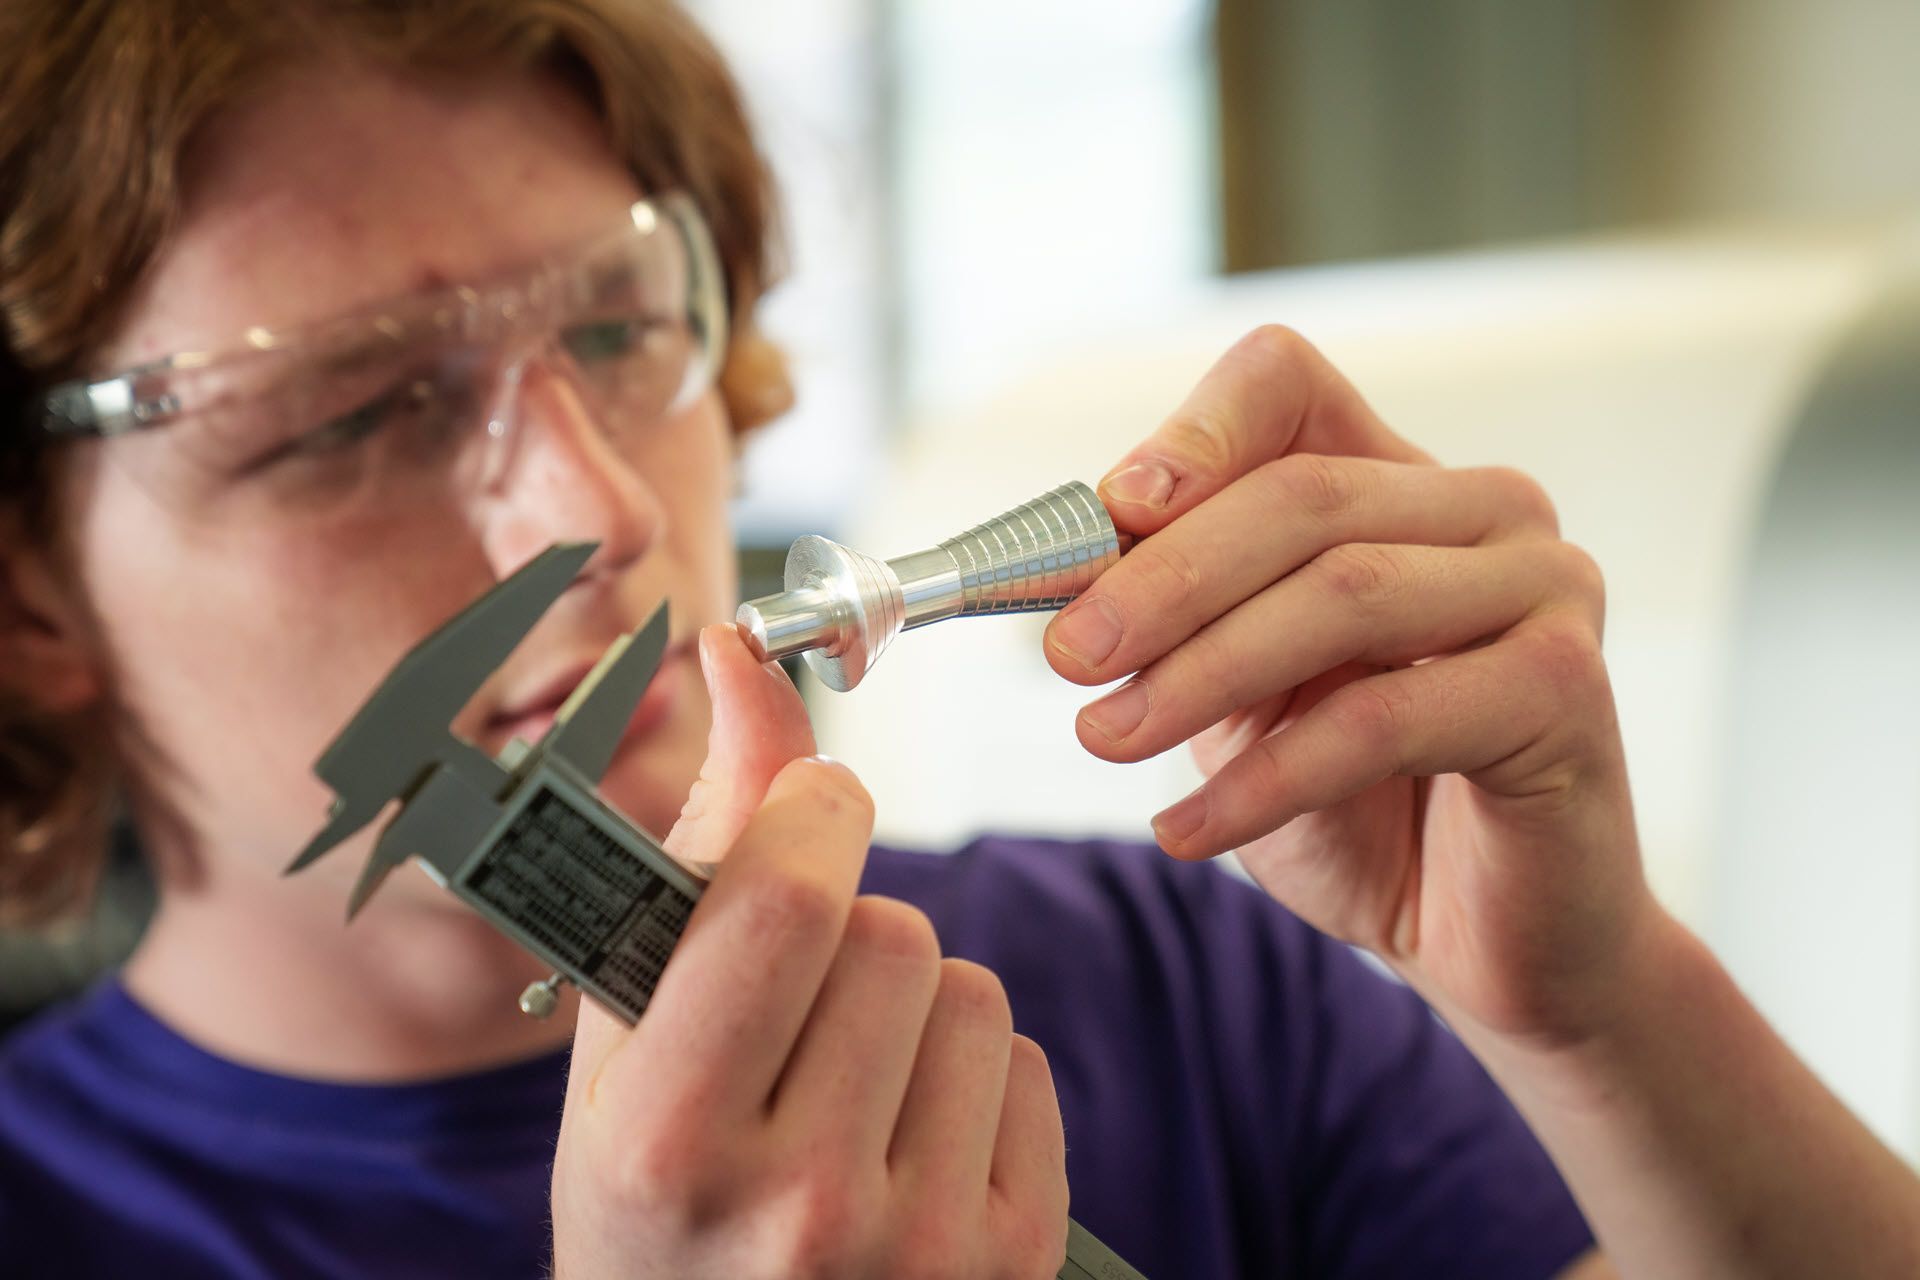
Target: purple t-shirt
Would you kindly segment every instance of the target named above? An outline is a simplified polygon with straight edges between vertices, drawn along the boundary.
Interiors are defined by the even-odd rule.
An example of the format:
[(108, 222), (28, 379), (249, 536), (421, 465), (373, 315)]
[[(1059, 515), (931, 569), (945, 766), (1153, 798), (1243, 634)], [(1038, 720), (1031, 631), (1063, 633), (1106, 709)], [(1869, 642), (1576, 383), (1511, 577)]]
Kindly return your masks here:
[[(874, 850), (864, 888), (918, 904), (934, 920), (946, 950), (994, 968), (1008, 989), (1017, 1026), (1047, 1050), (1064, 1114), (1074, 1216), (1153, 1280), (1321, 1277), (1550, 1277), (1591, 1245), (1590, 1233), (1549, 1161), (1487, 1076), (1414, 996), (1236, 879), (1132, 846), (984, 839), (949, 857)], [(0, 1045), (0, 1271), (9, 1276), (274, 1277), (540, 1277), (549, 1263), (548, 1178), (564, 1088), (564, 1053), (442, 1082), (354, 1087), (265, 1074), (216, 1057), (179, 1038), (110, 981)]]

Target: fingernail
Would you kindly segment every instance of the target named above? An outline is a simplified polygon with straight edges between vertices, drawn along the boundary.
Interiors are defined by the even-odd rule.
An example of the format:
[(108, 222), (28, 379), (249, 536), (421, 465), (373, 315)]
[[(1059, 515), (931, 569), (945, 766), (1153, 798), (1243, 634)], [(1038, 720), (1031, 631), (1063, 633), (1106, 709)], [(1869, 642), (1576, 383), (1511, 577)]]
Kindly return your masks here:
[(1134, 732), (1145, 718), (1150, 706), (1150, 692), (1144, 681), (1136, 679), (1128, 682), (1113, 693), (1089, 705), (1082, 713), (1091, 725), (1111, 742), (1118, 742)]
[(1171, 495), (1174, 485), (1173, 473), (1163, 464), (1152, 460), (1132, 464), (1106, 479), (1100, 487), (1101, 496), (1118, 502), (1141, 505), (1156, 509), (1163, 507)]
[(1053, 645), (1091, 671), (1111, 655), (1121, 639), (1122, 623), (1116, 608), (1102, 596), (1081, 600), (1063, 612), (1050, 628), (1050, 638)]
[(1163, 840), (1178, 843), (1185, 841), (1204, 826), (1209, 815), (1210, 803), (1206, 788), (1202, 787), (1155, 817), (1152, 824), (1157, 837)]

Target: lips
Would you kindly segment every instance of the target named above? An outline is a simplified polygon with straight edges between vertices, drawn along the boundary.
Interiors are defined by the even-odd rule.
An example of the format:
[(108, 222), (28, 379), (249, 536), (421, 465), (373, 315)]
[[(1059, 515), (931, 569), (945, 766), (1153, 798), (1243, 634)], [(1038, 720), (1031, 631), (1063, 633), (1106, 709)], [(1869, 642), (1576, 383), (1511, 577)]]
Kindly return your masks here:
[[(488, 718), (483, 731), (489, 744), (502, 743), (515, 736), (529, 743), (537, 742), (550, 729), (562, 704), (599, 661), (597, 655), (565, 665), (553, 676), (533, 686), (531, 692), (512, 701)], [(696, 635), (687, 635), (674, 643), (663, 653), (659, 668), (635, 708), (623, 742), (652, 729), (665, 719), (676, 699), (680, 679), (690, 663), (696, 662)]]

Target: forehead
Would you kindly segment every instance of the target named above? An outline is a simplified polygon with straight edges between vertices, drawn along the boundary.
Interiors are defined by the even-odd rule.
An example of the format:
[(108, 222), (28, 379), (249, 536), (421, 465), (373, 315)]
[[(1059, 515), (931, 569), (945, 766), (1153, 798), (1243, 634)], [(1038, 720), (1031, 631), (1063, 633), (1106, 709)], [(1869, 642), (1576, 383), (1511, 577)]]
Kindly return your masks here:
[(401, 75), (357, 66), (329, 64), (287, 71), (211, 122), (183, 163), (183, 214), (137, 294), (102, 364), (131, 364), (182, 350), (225, 344), (248, 326), (282, 327), (345, 313), (437, 281), (482, 278), (613, 226), (639, 193), (587, 106), (557, 81), (505, 70), (449, 78)]

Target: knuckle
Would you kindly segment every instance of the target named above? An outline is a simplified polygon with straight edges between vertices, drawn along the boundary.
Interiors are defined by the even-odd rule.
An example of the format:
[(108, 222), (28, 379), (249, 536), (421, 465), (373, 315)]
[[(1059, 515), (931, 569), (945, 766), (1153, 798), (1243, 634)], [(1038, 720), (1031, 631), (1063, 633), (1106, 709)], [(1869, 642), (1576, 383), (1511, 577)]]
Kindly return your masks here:
[(832, 938), (839, 925), (841, 904), (833, 890), (822, 882), (784, 869), (769, 869), (742, 888), (743, 907), (755, 936), (778, 938), (789, 941), (820, 942)]
[(1050, 1064), (1044, 1049), (1031, 1037), (1021, 1034), (1011, 1036), (1010, 1071), (1021, 1076), (1044, 1082), (1051, 1088), (1052, 1076)]
[(1365, 611), (1375, 611), (1389, 604), (1406, 590), (1412, 576), (1403, 553), (1396, 548), (1381, 544), (1347, 543), (1323, 553), (1313, 562), (1323, 587), (1328, 593)]
[(1003, 1028), (1010, 1035), (1012, 1020), (1010, 1004), (1003, 985), (992, 971), (974, 962), (951, 957), (942, 960), (936, 1002), (954, 1016), (983, 1027)]
[(1559, 558), (1558, 573), (1567, 582), (1572, 593), (1580, 602), (1590, 607), (1596, 617), (1603, 617), (1607, 591), (1604, 572), (1593, 555), (1580, 546), (1563, 541), (1555, 544), (1555, 554)]
[(1231, 475), (1235, 456), (1233, 441), (1238, 431), (1238, 425), (1222, 406), (1189, 406), (1167, 421), (1163, 433), (1185, 470), (1202, 477), (1223, 478)]
[(786, 1210), (774, 1231), (780, 1243), (777, 1251), (783, 1261), (781, 1276), (812, 1277), (838, 1277), (848, 1274), (848, 1267), (867, 1253), (873, 1218), (869, 1197), (855, 1182), (836, 1167), (811, 1168), (793, 1183)]
[(1248, 699), (1246, 686), (1257, 681), (1260, 669), (1243, 649), (1237, 648), (1221, 627), (1205, 626), (1184, 640), (1179, 652), (1148, 673), (1159, 682), (1177, 689), (1195, 678), (1238, 706)]
[(1045, 1188), (1024, 1187), (1018, 1197), (995, 1194), (990, 1200), (990, 1235), (998, 1268), (993, 1274), (1015, 1280), (1048, 1280), (1060, 1273), (1066, 1259), (1069, 1199), (1063, 1167), (1054, 1184)]
[(1306, 338), (1291, 327), (1275, 323), (1265, 323), (1251, 330), (1241, 341), (1241, 347), (1263, 361), (1273, 364), (1284, 370), (1297, 368), (1318, 358), (1318, 352)]
[(1292, 772), (1283, 764), (1283, 756), (1292, 743), (1285, 733), (1255, 744), (1233, 760), (1236, 787), (1246, 794), (1269, 799), (1286, 795)]
[(669, 1173), (675, 1164), (663, 1151), (663, 1144), (656, 1140), (635, 1139), (625, 1147), (607, 1175), (607, 1182), (614, 1199), (622, 1208), (651, 1216), (662, 1215), (673, 1217), (672, 1190), (675, 1185)]
[(870, 827), (874, 814), (874, 805), (871, 795), (853, 772), (843, 766), (823, 763), (809, 771), (807, 790), (813, 802), (824, 815), (831, 820)]
[(1294, 454), (1267, 465), (1284, 501), (1305, 510), (1325, 523), (1333, 523), (1353, 513), (1360, 505), (1364, 496), (1360, 472), (1352, 465), (1324, 455)]
[(1018, 1280), (1053, 1280), (1066, 1262), (1067, 1234), (1065, 1205), (1060, 1205), (1060, 1212), (1032, 1211), (1019, 1213), (1007, 1229), (1008, 1275)]
[(1545, 618), (1533, 628), (1531, 649), (1533, 676), (1562, 698), (1582, 701), (1588, 696), (1607, 688), (1607, 675), (1598, 636), (1583, 620), (1564, 614)]
[(875, 895), (863, 895), (853, 901), (844, 930), (842, 948), (931, 967), (939, 962), (939, 942), (932, 922), (922, 911), (904, 902)]
[(667, 1225), (687, 1223), (695, 1216), (700, 1190), (712, 1181), (713, 1154), (698, 1135), (679, 1126), (668, 1124), (630, 1135), (620, 1144), (606, 1179), (615, 1202), (627, 1210)]
[(1413, 711), (1406, 692), (1395, 682), (1370, 678), (1345, 685), (1327, 700), (1328, 712), (1346, 736), (1360, 744), (1370, 758), (1394, 760), (1402, 732)]
[(1526, 791), (1530, 809), (1536, 814), (1549, 815), (1566, 813), (1575, 807), (1588, 791), (1590, 776), (1586, 763), (1571, 756), (1557, 759), (1534, 772), (1527, 780)]
[(1017, 1034), (1011, 1037), (1007, 1083), (1008, 1096), (1018, 1102), (1017, 1113), (1023, 1117), (1017, 1139), (1036, 1143), (1051, 1156), (1060, 1176), (1064, 1178), (1065, 1143), (1057, 1093), (1048, 1061), (1040, 1046), (1027, 1037)]
[(1145, 579), (1145, 595), (1152, 600), (1154, 612), (1177, 609), (1196, 595), (1201, 587), (1202, 573), (1195, 561), (1183, 550), (1162, 538), (1148, 538), (1140, 543), (1133, 554), (1141, 559), (1139, 571)]
[(1559, 528), (1557, 508), (1544, 486), (1531, 475), (1516, 468), (1492, 466), (1485, 471), (1500, 494), (1504, 505), (1518, 514), (1518, 523), (1526, 526), (1543, 527), (1557, 535)]

